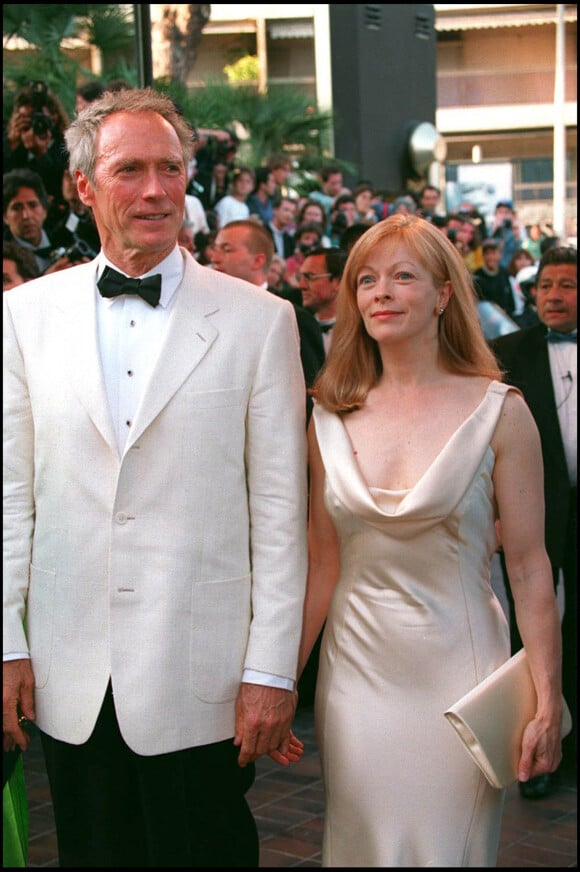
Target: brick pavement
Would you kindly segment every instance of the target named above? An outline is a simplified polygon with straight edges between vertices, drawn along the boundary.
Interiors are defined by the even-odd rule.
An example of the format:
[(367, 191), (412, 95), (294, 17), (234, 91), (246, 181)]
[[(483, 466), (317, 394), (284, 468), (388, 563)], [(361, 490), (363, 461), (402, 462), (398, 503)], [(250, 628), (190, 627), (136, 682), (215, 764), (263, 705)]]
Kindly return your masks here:
[[(319, 761), (315, 746), (312, 708), (304, 708), (298, 712), (295, 725), (296, 733), (305, 743), (305, 751), (301, 762), (288, 768), (280, 767), (268, 758), (258, 761), (256, 780), (248, 796), (261, 835), (261, 868), (296, 867), (319, 867), (321, 863), (321, 845), (324, 804)], [(562, 781), (555, 793), (547, 799), (537, 801), (521, 800), (516, 786), (510, 788), (507, 795), (498, 862), (500, 868), (530, 867), (557, 868), (575, 867), (577, 863), (577, 783), (574, 777)], [(52, 809), (39, 738), (35, 735), (24, 760), (30, 811), (29, 867), (58, 867), (56, 840)]]

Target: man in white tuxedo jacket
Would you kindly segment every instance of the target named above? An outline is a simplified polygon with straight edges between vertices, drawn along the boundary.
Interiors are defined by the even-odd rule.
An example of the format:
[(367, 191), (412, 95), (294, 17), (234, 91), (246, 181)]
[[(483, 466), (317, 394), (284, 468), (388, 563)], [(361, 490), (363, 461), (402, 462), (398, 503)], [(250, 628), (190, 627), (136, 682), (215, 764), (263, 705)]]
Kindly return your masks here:
[(77, 117), (67, 132), (67, 145), (82, 201), (92, 209), (101, 238), (102, 252), (92, 262), (34, 281), (4, 294), (5, 549), (4, 568), (4, 748), (27, 746), (26, 720), (35, 720), (41, 732), (55, 813), (61, 866), (258, 866), (258, 834), (244, 795), (252, 781), (254, 760), (267, 753), (285, 765), (299, 758), (302, 748), (289, 730), (295, 707), (295, 678), (306, 570), (306, 483), (304, 385), (292, 305), (263, 290), (200, 265), (175, 242), (182, 222), (191, 132), (168, 99), (147, 89), (107, 93)]

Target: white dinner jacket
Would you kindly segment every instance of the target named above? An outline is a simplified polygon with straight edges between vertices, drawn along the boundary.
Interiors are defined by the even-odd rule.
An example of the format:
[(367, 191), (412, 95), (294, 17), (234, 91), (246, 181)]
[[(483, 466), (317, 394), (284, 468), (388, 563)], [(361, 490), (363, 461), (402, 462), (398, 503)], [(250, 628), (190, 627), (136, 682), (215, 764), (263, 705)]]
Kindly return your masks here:
[(58, 739), (78, 745), (91, 735), (110, 677), (120, 729), (129, 746), (142, 755), (158, 754), (234, 736), (234, 703), (244, 668), (295, 677), (306, 572), (306, 458), (303, 379), (295, 317), (290, 304), (265, 291), (202, 266), (183, 250), (185, 272), (172, 306), (164, 344), (130, 430), (124, 453), (119, 456), (100, 366), (96, 328), (95, 261), (36, 280), (4, 294), (5, 559), (4, 564), (4, 653), (30, 651), (36, 686), (35, 703), (39, 728)]

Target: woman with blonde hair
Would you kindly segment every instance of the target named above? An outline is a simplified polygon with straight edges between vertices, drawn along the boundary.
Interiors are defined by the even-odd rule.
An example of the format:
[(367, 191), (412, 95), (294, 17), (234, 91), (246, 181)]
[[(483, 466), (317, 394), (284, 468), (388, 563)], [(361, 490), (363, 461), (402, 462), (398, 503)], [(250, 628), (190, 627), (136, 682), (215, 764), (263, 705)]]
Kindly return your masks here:
[(445, 710), (510, 657), (508, 621), (490, 583), (490, 561), (497, 547), (496, 524), (500, 521), (520, 631), (525, 644), (538, 697), (537, 713), (524, 732), (518, 775), (520, 779), (555, 770), (561, 757), (561, 647), (559, 619), (543, 537), (543, 487), (540, 442), (533, 419), (520, 393), (501, 382), (501, 374), (481, 332), (472, 281), (456, 248), (436, 227), (418, 216), (395, 215), (370, 228), (352, 248), (342, 279), (334, 337), (328, 359), (314, 387), (315, 406), (309, 430), (310, 471), (309, 572), (299, 664), (300, 672), (325, 621), (315, 702), (316, 726), (327, 796), (322, 865), (352, 867), (495, 866), (504, 794), (487, 782), (444, 717)]

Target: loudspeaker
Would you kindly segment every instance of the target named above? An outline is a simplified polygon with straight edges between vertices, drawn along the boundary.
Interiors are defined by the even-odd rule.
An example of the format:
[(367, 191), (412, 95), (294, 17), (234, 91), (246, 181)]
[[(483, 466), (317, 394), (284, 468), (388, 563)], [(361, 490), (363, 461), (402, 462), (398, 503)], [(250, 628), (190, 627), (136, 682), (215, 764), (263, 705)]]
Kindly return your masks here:
[(395, 193), (405, 190), (409, 179), (419, 180), (423, 177), (411, 160), (409, 140), (418, 125), (428, 123), (434, 126), (436, 107), (436, 47), (434, 6), (427, 4), (412, 5), (362, 4), (347, 5), (329, 4), (334, 128), (334, 150), (336, 157), (353, 163), (356, 167), (355, 177), (344, 174), (345, 184), (351, 186), (359, 179), (371, 180), (376, 188)]

